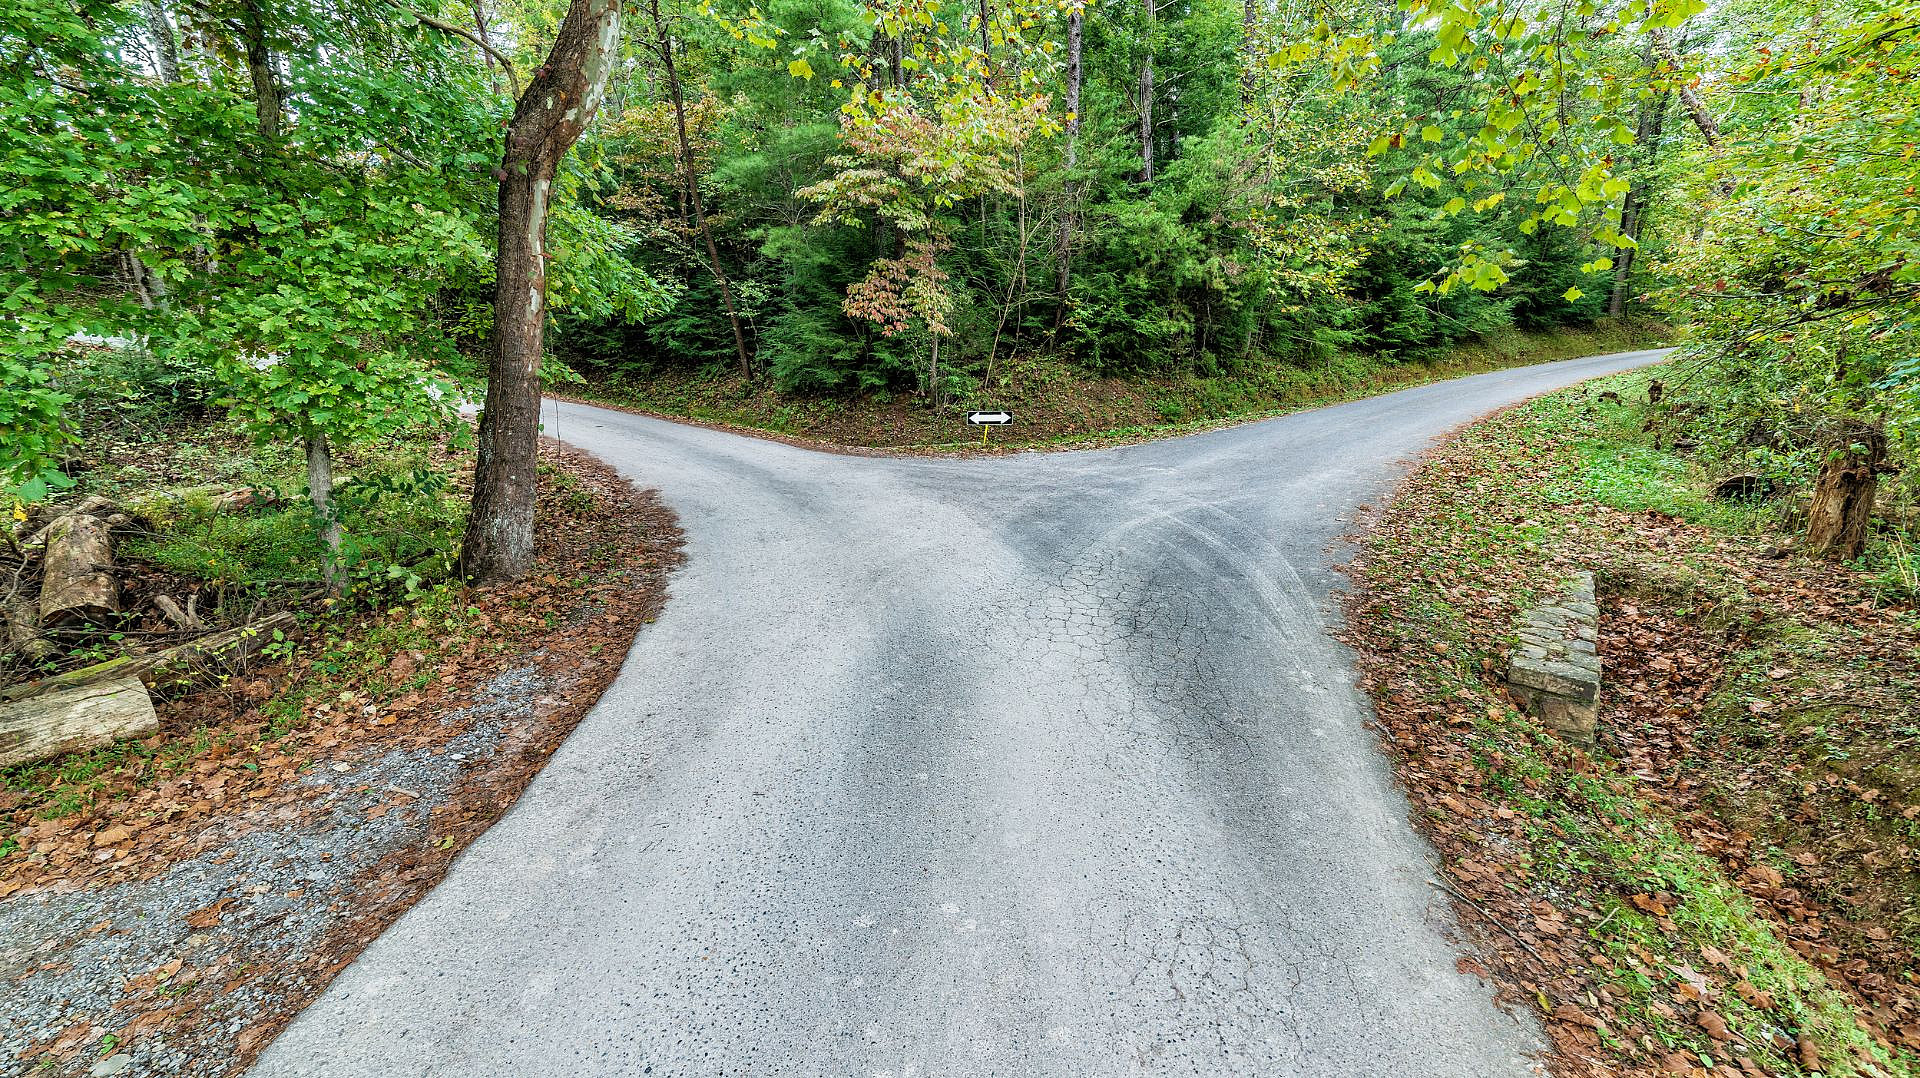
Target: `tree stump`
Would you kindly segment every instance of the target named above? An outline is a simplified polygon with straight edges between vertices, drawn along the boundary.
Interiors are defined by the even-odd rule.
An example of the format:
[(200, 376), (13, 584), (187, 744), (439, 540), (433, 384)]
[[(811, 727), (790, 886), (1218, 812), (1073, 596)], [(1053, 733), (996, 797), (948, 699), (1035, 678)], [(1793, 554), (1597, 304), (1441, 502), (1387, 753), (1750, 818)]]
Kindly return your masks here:
[(1864, 549), (1880, 475), (1888, 470), (1886, 463), (1887, 444), (1883, 429), (1857, 422), (1848, 426), (1837, 439), (1838, 445), (1828, 457), (1819, 474), (1808, 511), (1807, 546), (1810, 552), (1840, 559), (1857, 558)]
[(69, 622), (96, 620), (120, 611), (120, 588), (111, 570), (113, 563), (109, 527), (96, 516), (69, 514), (58, 519), (47, 529), (45, 561), (39, 599), (40, 624), (50, 626)]

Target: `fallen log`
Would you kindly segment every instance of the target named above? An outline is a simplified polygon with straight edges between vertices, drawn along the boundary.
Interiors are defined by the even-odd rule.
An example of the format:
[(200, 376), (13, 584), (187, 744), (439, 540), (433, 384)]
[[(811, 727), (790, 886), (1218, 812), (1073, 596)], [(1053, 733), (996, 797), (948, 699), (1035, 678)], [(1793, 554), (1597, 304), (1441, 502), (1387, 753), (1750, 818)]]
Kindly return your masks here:
[(68, 516), (88, 516), (105, 518), (118, 513), (118, 507), (109, 499), (100, 495), (90, 495), (71, 506), (56, 509), (51, 515), (40, 517), (42, 522), (37, 528), (30, 526), (26, 529), (26, 538), (21, 542), (22, 548), (37, 549), (45, 544), (54, 526)]
[(0, 617), (5, 623), (7, 649), (20, 655), (33, 664), (38, 665), (53, 657), (58, 651), (57, 646), (40, 635), (34, 605), (18, 595), (0, 605)]
[(162, 691), (191, 684), (209, 675), (233, 670), (273, 640), (275, 630), (289, 636), (298, 624), (292, 613), (282, 612), (245, 626), (215, 633), (161, 651), (120, 657), (36, 681), (0, 689), (0, 701), (26, 700), (48, 693), (117, 680), (135, 678), (151, 690)]
[(112, 549), (108, 526), (97, 516), (68, 514), (56, 520), (47, 530), (46, 549), (39, 600), (40, 624), (49, 626), (76, 621), (93, 621), (120, 611), (120, 589), (112, 570)]
[(107, 744), (118, 739), (151, 735), (158, 729), (158, 720), (145, 684), (130, 678), (50, 692), (25, 700), (0, 704), (0, 766), (12, 766)]

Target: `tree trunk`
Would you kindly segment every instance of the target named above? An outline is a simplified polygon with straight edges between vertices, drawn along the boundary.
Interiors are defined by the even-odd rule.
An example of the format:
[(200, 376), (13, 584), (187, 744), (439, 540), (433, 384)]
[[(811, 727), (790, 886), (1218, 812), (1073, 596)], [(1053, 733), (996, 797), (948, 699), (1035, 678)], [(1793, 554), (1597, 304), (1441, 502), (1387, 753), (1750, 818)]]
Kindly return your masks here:
[(1636, 246), (1620, 249), (1615, 256), (1614, 274), (1608, 309), (1609, 315), (1618, 319), (1625, 314), (1632, 267), (1637, 257), (1637, 241), (1644, 231), (1643, 220), (1649, 202), (1649, 178), (1658, 160), (1664, 136), (1665, 117), (1669, 104), (1669, 95), (1664, 91), (1654, 95), (1653, 100), (1641, 104), (1636, 126), (1631, 185), (1623, 199), (1621, 233), (1636, 242)]
[(152, 310), (166, 305), (167, 291), (164, 284), (135, 252), (127, 251), (125, 255), (129, 279), (136, 297), (144, 310)]
[[(1632, 263), (1636, 248), (1630, 247), (1616, 251), (1611, 291), (1608, 306), (1609, 317), (1618, 318), (1624, 316)], [(1637, 241), (1640, 211), (1641, 183), (1636, 181), (1629, 188), (1623, 199), (1620, 230), (1623, 235)]]
[(928, 393), (930, 407), (937, 409), (940, 404), (938, 392), (939, 332), (930, 333), (931, 347), (929, 370)]
[(1149, 37), (1145, 57), (1140, 68), (1138, 89), (1140, 101), (1140, 150), (1142, 166), (1140, 175), (1142, 184), (1151, 185), (1154, 177), (1153, 112), (1154, 62), (1151, 41), (1155, 13), (1154, 0), (1143, 0), (1148, 16), (1147, 24)]
[(264, 22), (257, 0), (246, 0), (242, 7), (242, 37), (250, 76), (254, 92), (258, 131), (264, 139), (277, 139), (281, 131), (282, 103), (272, 54), (267, 43)]
[(982, 50), (982, 63), (987, 75), (988, 88), (998, 88), (998, 78), (993, 68), (989, 28), (990, 13), (987, 0), (977, 0), (977, 15), (980, 21), (979, 32), (980, 43)]
[(543, 349), (546, 279), (545, 245), (549, 195), (560, 160), (592, 120), (619, 55), (621, 0), (572, 0), (549, 55), (521, 97), (507, 131), (499, 181), (494, 324), (487, 393), (479, 425), (474, 491), (461, 552), (462, 571), (483, 582), (519, 579), (531, 568), (540, 397), (539, 368)]
[(323, 565), (323, 578), (329, 593), (338, 596), (341, 591), (340, 568), (339, 562), (343, 535), (331, 497), (332, 480), (330, 444), (324, 432), (315, 430), (308, 433), (305, 444), (308, 470), (309, 496), (326, 550)]
[(1258, 11), (1257, 0), (1243, 0), (1242, 24), (1243, 34), (1243, 53), (1240, 86), (1241, 106), (1245, 109), (1250, 109), (1253, 103), (1256, 85), (1256, 70), (1258, 59), (1256, 46), (1257, 42)]
[(174, 30), (158, 0), (142, 0), (143, 17), (156, 48), (156, 64), (161, 81), (170, 84), (180, 83), (181, 79), (177, 42)]
[(1858, 557), (1864, 549), (1880, 475), (1886, 471), (1886, 438), (1882, 428), (1855, 423), (1846, 430), (1820, 472), (1809, 508), (1807, 546), (1810, 552), (1844, 560)]
[(1063, 188), (1064, 205), (1060, 216), (1056, 270), (1056, 286), (1060, 301), (1058, 324), (1064, 321), (1071, 271), (1072, 252), (1077, 224), (1076, 218), (1079, 190), (1073, 171), (1077, 168), (1077, 145), (1081, 124), (1079, 116), (1083, 75), (1082, 52), (1084, 14), (1082, 6), (1077, 5), (1070, 11), (1067, 30), (1066, 119), (1066, 164), (1068, 173)]
[(658, 0), (649, 0), (649, 11), (655, 32), (657, 50), (662, 62), (674, 115), (682, 183), (686, 198), (708, 254), (710, 270), (716, 280), (730, 324), (742, 376), (750, 379), (752, 373), (751, 360), (728, 278), (724, 272), (706, 216), (693, 161), (693, 155), (686, 123), (683, 94), (672, 53), (672, 43), (660, 15)]

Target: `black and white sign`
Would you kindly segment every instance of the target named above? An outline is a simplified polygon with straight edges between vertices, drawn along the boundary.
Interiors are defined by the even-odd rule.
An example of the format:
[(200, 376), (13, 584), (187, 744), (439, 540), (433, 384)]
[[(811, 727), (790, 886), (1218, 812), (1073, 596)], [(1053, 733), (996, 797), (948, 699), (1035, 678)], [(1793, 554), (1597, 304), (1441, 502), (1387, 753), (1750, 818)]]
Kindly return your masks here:
[(974, 411), (967, 414), (967, 422), (974, 425), (1003, 425), (1009, 423), (1012, 418), (1010, 413), (1003, 411)]

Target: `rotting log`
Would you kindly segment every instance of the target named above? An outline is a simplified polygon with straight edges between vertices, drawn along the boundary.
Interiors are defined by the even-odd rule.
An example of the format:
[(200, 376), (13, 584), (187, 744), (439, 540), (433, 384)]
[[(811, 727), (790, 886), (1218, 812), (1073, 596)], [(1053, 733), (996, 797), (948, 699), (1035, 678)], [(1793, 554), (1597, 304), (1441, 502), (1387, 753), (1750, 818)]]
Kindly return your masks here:
[(23, 700), (0, 703), (0, 766), (12, 766), (108, 744), (118, 739), (147, 736), (158, 730), (158, 719), (146, 686), (137, 679), (127, 678), (47, 693)]
[(43, 546), (55, 526), (68, 516), (86, 516), (106, 518), (118, 513), (118, 508), (112, 500), (100, 495), (89, 495), (73, 505), (61, 508), (47, 517), (41, 517), (42, 523), (36, 527), (29, 527), (21, 543), (21, 547), (36, 549)]
[(120, 611), (120, 588), (112, 571), (113, 561), (109, 526), (97, 516), (68, 514), (55, 521), (47, 530), (46, 549), (39, 600), (40, 623), (47, 626), (103, 618)]
[(192, 683), (210, 674), (233, 670), (272, 640), (275, 630), (290, 636), (298, 624), (292, 613), (282, 612), (241, 627), (211, 634), (176, 646), (151, 653), (127, 655), (37, 681), (0, 689), (0, 701), (24, 700), (52, 692), (128, 678), (137, 679), (150, 689), (162, 690)]
[(19, 654), (29, 662), (36, 665), (46, 661), (58, 652), (58, 648), (40, 634), (35, 606), (28, 600), (16, 595), (0, 605), (0, 620), (4, 620), (7, 651)]

